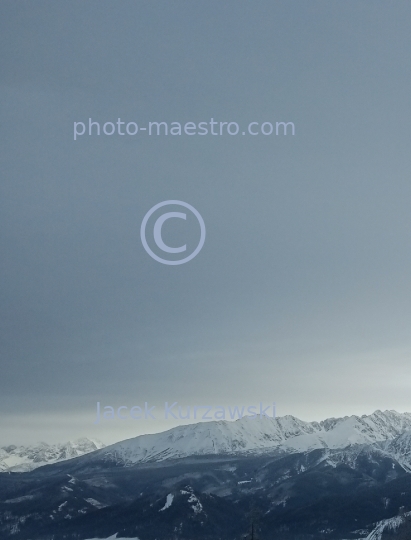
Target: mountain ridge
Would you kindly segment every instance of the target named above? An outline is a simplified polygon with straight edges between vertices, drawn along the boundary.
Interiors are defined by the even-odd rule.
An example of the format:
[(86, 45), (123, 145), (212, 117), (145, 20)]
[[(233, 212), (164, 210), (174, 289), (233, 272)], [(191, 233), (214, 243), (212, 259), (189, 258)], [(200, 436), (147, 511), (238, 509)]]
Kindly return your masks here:
[(193, 456), (259, 454), (274, 452), (283, 453), (306, 452), (318, 449), (342, 450), (353, 446), (372, 445), (386, 454), (395, 457), (407, 471), (411, 471), (411, 413), (401, 413), (391, 410), (382, 411), (378, 410), (371, 414), (359, 416), (355, 415), (310, 422), (301, 420), (291, 415), (273, 418), (264, 416), (255, 418), (245, 416), (235, 421), (219, 420), (178, 426), (159, 433), (141, 435), (106, 446), (98, 440), (85, 438), (62, 444), (50, 445), (43, 443), (34, 446), (18, 447), (12, 445), (0, 447), (0, 472), (26, 472), (45, 465), (79, 457), (109, 461), (125, 466), (131, 466), (138, 463), (156, 462)]
[(44, 465), (63, 461), (84, 455), (102, 448), (105, 446), (100, 440), (82, 437), (73, 441), (69, 441), (65, 443), (49, 444), (42, 442), (35, 445), (25, 446), (8, 445), (0, 448), (0, 472), (27, 472)]
[(411, 413), (398, 413), (394, 411), (378, 411), (368, 415), (327, 419), (320, 422), (306, 422), (290, 415), (274, 418), (265, 417), (259, 418), (244, 417), (233, 422), (222, 420), (179, 426), (157, 434), (142, 435), (110, 445), (98, 451), (100, 456), (126, 465), (199, 455), (234, 454), (274, 451), (287, 452), (303, 452), (321, 448), (342, 449), (352, 446), (382, 443), (391, 440), (411, 430)]

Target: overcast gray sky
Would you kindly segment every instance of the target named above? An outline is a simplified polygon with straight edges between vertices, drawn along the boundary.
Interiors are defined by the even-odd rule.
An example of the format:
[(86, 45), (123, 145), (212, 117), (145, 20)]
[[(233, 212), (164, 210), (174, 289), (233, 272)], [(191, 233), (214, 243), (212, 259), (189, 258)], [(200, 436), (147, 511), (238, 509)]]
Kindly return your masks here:
[[(64, 440), (81, 435), (96, 436), (106, 442), (173, 427), (173, 422), (124, 421), (93, 425), (96, 402), (113, 406), (176, 401), (184, 405), (250, 404), (276, 401), (278, 415), (290, 414), (309, 420), (388, 409), (411, 412), (411, 317), (410, 106), (411, 4), (407, 1), (258, 0), (142, 1), (5, 1), (0, 5), (1, 81), (1, 177), (0, 217), (1, 315), (0, 444)], [(207, 235), (203, 250), (187, 264), (171, 266), (158, 263), (145, 252), (140, 240), (140, 225), (148, 209), (165, 200), (182, 200), (194, 206), (205, 220)], [(118, 118), (147, 126), (149, 121), (181, 122), (221, 121), (238, 123), (292, 121), (296, 136), (203, 136), (83, 136), (73, 141), (73, 122), (116, 122)], [(163, 236), (169, 245), (196, 245), (196, 221), (168, 220)]]

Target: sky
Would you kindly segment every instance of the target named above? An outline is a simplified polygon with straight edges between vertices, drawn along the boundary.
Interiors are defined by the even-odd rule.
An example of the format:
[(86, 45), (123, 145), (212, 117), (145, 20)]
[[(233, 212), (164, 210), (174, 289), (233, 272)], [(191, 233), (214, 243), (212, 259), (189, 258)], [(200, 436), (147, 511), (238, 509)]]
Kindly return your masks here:
[[(0, 271), (0, 445), (63, 441), (81, 436), (97, 437), (106, 443), (172, 427), (184, 421), (171, 419), (105, 420), (95, 425), (96, 406), (161, 406), (170, 401), (186, 406), (276, 404), (277, 413), (312, 420), (391, 409), (411, 412), (411, 263), (410, 102), (411, 4), (406, 1), (372, 1), (239, 0), (39, 1), (5, 0), (0, 5), (1, 92)], [(163, 265), (147, 254), (139, 237), (143, 217), (158, 203), (173, 200), (194, 206), (205, 222), (206, 240), (200, 252), (186, 264)], [(235, 122), (241, 127), (238, 135), (156, 135), (141, 131), (134, 136), (104, 135), (102, 125), (119, 120), (145, 126), (150, 122)], [(187, 213), (187, 219), (167, 219), (162, 229), (164, 244), (193, 251), (199, 240), (199, 223), (190, 211), (172, 204), (166, 211)], [(74, 136), (74, 123), (91, 120), (101, 123), (101, 134)], [(249, 135), (247, 126), (252, 122), (274, 124), (274, 135)], [(296, 134), (275, 135), (276, 122), (293, 122)], [(147, 224), (148, 243), (154, 251), (153, 226), (162, 209)]]

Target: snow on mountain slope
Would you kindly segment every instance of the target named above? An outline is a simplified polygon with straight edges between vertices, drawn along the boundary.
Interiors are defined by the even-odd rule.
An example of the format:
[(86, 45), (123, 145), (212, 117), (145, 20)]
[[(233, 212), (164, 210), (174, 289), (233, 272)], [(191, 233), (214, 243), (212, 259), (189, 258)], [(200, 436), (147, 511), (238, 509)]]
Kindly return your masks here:
[(154, 460), (160, 461), (170, 458), (184, 457), (192, 455), (221, 454), (229, 454), (277, 447), (288, 438), (304, 433), (314, 433), (314, 427), (310, 424), (299, 420), (290, 416), (276, 419), (267, 418), (253, 419), (246, 417), (234, 422), (224, 421), (214, 421), (176, 427), (158, 434), (144, 435), (114, 444), (106, 448), (103, 454), (116, 460), (127, 463), (133, 463)]
[(115, 461), (125, 465), (130, 465), (141, 462), (155, 461), (192, 456), (227, 454), (258, 453), (276, 450), (288, 452), (304, 452), (320, 448), (343, 449), (358, 445), (376, 445), (384, 452), (395, 458), (407, 470), (411, 470), (411, 413), (398, 413), (394, 411), (377, 411), (370, 415), (328, 419), (321, 422), (306, 422), (291, 416), (274, 418), (268, 417), (257, 418), (244, 417), (236, 421), (213, 421), (175, 427), (167, 431), (157, 434), (143, 435), (105, 447), (101, 442), (84, 438), (64, 444), (50, 445), (44, 443), (30, 447), (20, 447), (10, 446), (0, 448), (0, 472), (23, 472), (45, 465), (95, 452), (96, 457)]
[(32, 470), (40, 466), (77, 457), (94, 451), (103, 448), (104, 444), (97, 440), (93, 440), (86, 438), (82, 438), (75, 441), (70, 441), (64, 444), (49, 445), (45, 443), (41, 443), (35, 446), (26, 447), (22, 446), (18, 447), (13, 445), (0, 448), (0, 472), (24, 472)]
[(405, 431), (397, 437), (391, 440), (385, 441), (379, 445), (382, 450), (395, 459), (402, 465), (407, 472), (411, 472), (411, 431)]
[(273, 418), (266, 417), (256, 418), (244, 417), (236, 421), (214, 421), (176, 427), (161, 433), (141, 436), (111, 445), (99, 451), (99, 455), (129, 465), (140, 462), (154, 461), (198, 455), (217, 454), (233, 454), (251, 452), (261, 452), (277, 449), (285, 451), (297, 451), (302, 452), (319, 448), (341, 449), (358, 444), (370, 444), (390, 440), (407, 430), (411, 430), (411, 414), (392, 411), (378, 411), (368, 416), (354, 416), (337, 419), (330, 419), (320, 422), (304, 422), (292, 416)]
[(392, 518), (381, 521), (377, 523), (376, 528), (363, 540), (381, 540), (383, 535), (384, 531), (396, 531), (405, 521), (406, 517), (411, 516), (411, 512), (407, 512), (402, 516), (396, 516)]

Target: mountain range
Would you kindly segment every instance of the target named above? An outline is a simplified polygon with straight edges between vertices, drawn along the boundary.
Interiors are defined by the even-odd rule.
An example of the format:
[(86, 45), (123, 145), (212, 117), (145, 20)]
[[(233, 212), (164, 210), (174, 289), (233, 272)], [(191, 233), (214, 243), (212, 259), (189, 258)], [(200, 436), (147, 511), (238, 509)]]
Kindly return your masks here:
[[(377, 411), (370, 415), (333, 418), (319, 422), (304, 422), (290, 416), (279, 418), (243, 418), (234, 422), (219, 421), (182, 426), (157, 434), (140, 436), (73, 457), (69, 455), (75, 445), (70, 442), (68, 453), (53, 453), (49, 463), (27, 472), (0, 474), (0, 538), (20, 540), (76, 540), (118, 538), (145, 540), (242, 540), (249, 537), (251, 523), (255, 536), (262, 540), (410, 540), (411, 534), (411, 414), (392, 411)], [(43, 453), (40, 461), (33, 460), (34, 466), (45, 461)], [(91, 447), (86, 443), (74, 452)], [(6, 447), (3, 451), (9, 454), (15, 450)]]

